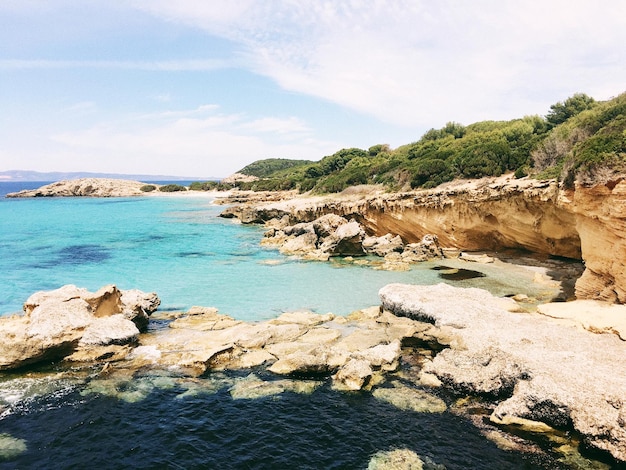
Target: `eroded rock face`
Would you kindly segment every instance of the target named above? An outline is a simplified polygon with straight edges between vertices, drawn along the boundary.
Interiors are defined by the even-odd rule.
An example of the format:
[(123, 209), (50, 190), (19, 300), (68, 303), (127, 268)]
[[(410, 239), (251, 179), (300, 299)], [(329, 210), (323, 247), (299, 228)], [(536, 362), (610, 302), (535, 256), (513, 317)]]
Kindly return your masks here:
[[(472, 251), (499, 250), (507, 248), (522, 248), (532, 252), (584, 260), (586, 269), (576, 285), (576, 298), (626, 303), (626, 180), (619, 180), (590, 188), (577, 185), (574, 190), (563, 190), (556, 181), (518, 180), (508, 176), (497, 178), (447, 183), (433, 189), (399, 193), (382, 193), (362, 194), (358, 198), (342, 195), (308, 198), (299, 198), (249, 206), (244, 210), (255, 212), (254, 220), (266, 221), (273, 217), (289, 217), (291, 221), (309, 222), (328, 214), (356, 219), (370, 237), (399, 236), (404, 244), (419, 243), (425, 235), (435, 234), (441, 247)], [(367, 249), (376, 252), (374, 239), (365, 239)], [(244, 209), (238, 208), (230, 213), (237, 214)], [(387, 256), (399, 250), (392, 249)], [(391, 260), (400, 268), (396, 260)]]
[(144, 318), (155, 310), (159, 303), (158, 297), (153, 294), (145, 294), (138, 291), (133, 291), (127, 295), (112, 285), (103, 287), (96, 294), (70, 284), (54, 291), (34, 293), (24, 304), (24, 316), (0, 317), (0, 334), (4, 339), (0, 344), (0, 370), (12, 369), (42, 361), (59, 359), (81, 350), (112, 345), (124, 345), (135, 341), (140, 332), (136, 323), (145, 324)]
[(623, 393), (626, 388), (626, 376), (622, 371), (626, 355), (626, 343), (615, 334), (595, 334), (582, 329), (573, 321), (547, 318), (537, 314), (512, 312), (515, 303), (510, 299), (499, 299), (480, 289), (462, 289), (443, 284), (432, 286), (415, 286), (392, 284), (381, 289), (380, 294), (383, 306), (396, 314), (433, 323), (435, 328), (445, 329), (449, 348), (439, 353), (424, 368), (422, 372), (435, 375), (445, 384), (464, 392), (495, 397), (499, 402), (493, 416), (495, 423), (512, 417), (544, 422), (557, 427), (570, 425), (582, 434), (588, 445), (608, 452), (621, 461), (626, 461), (626, 426)]
[(626, 303), (626, 180), (589, 188), (577, 186), (574, 191), (564, 192), (560, 200), (561, 206), (573, 212), (575, 216), (576, 228), (581, 241), (582, 258), (584, 258), (586, 270), (576, 284), (576, 296), (580, 299), (595, 299), (622, 303)]

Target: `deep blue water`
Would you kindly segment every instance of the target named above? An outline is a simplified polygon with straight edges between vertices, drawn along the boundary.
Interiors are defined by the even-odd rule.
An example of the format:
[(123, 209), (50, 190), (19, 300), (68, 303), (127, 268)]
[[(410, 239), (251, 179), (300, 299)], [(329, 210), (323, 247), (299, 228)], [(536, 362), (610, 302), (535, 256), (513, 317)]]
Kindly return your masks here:
[[(489, 469), (556, 468), (553, 460), (498, 449), (464, 418), (448, 412), (431, 415), (402, 411), (376, 400), (367, 392), (350, 394), (333, 392), (325, 384), (310, 395), (288, 393), (259, 399), (234, 400), (227, 391), (237, 377), (228, 377), (211, 393), (186, 393), (191, 385), (200, 389), (215, 378), (211, 374), (183, 386), (177, 381), (161, 387), (138, 379), (122, 387), (142, 389), (142, 399), (131, 403), (99, 393), (85, 395), (90, 378), (58, 387), (47, 378), (25, 377), (11, 383), (14, 377), (0, 373), (0, 468), (183, 468), (286, 469), (367, 468), (368, 460), (378, 451), (406, 447), (449, 469)], [(377, 289), (390, 282), (440, 283), (434, 263), (427, 263), (409, 272), (388, 272), (342, 263), (301, 262), (259, 247), (263, 228), (242, 225), (217, 217), (222, 208), (205, 197), (144, 197), (99, 199), (75, 198), (47, 199), (0, 199), (0, 315), (18, 311), (26, 298), (35, 291), (52, 289), (71, 283), (94, 290), (111, 282), (123, 289), (136, 288), (159, 293), (163, 309), (186, 309), (193, 305), (213, 306), (240, 319), (252, 320), (272, 317), (283, 311), (305, 308), (320, 312), (348, 313), (352, 310), (378, 304)], [(497, 267), (481, 266), (486, 276), (460, 284), (487, 287), (499, 295), (533, 289), (528, 277), (500, 272)], [(6, 435), (26, 446), (11, 456), (3, 453)], [(0, 194), (24, 188), (0, 182)]]
[(206, 394), (182, 395), (184, 388), (155, 388), (143, 401), (127, 402), (99, 395), (80, 396), (76, 391), (36, 400), (0, 421), (1, 431), (26, 442), (29, 450), (0, 463), (0, 468), (96, 468), (101, 469), (136, 468), (279, 469), (364, 469), (375, 452), (406, 448), (448, 469), (559, 469), (555, 461), (549, 457), (501, 450), (477, 432), (467, 420), (451, 413), (434, 414), (403, 411), (375, 399), (368, 393), (336, 393), (324, 385), (308, 396), (287, 392), (280, 395), (254, 399), (232, 399), (227, 386)]

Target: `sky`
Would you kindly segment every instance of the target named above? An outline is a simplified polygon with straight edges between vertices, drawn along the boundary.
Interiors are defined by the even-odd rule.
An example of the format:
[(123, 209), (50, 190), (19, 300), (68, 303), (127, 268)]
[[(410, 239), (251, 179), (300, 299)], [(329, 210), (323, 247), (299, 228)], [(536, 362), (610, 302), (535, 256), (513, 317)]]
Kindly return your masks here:
[(0, 170), (64, 171), (167, 175), (203, 178), (228, 176), (255, 160), (266, 158), (318, 159), (344, 148), (389, 144), (393, 148), (418, 140), (427, 131), (453, 121), (467, 125), (482, 120), (508, 120), (530, 115), (546, 115), (551, 105), (580, 91), (602, 101), (626, 92), (626, 1), (616, 0), (209, 0), (0, 0)]

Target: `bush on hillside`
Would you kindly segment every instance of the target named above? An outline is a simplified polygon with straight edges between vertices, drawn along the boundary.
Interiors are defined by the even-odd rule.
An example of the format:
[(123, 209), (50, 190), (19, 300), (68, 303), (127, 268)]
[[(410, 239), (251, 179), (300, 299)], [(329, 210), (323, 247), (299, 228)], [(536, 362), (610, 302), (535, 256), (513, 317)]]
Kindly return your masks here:
[(515, 172), (515, 176), (559, 177), (568, 184), (578, 180), (594, 181), (621, 170), (624, 166), (624, 117), (626, 113), (626, 94), (606, 102), (597, 102), (585, 95), (578, 94), (552, 106), (547, 118), (532, 116), (506, 121), (482, 121), (465, 126), (451, 121), (440, 129), (430, 129), (418, 140), (391, 150), (387, 144), (377, 144), (366, 150), (355, 148), (343, 149), (316, 162), (298, 161), (298, 164), (279, 164), (277, 158), (248, 165), (263, 175), (259, 181), (239, 185), (244, 189), (264, 190), (289, 189), (322, 193), (342, 191), (350, 186), (364, 184), (383, 184), (392, 189), (411, 187), (430, 188), (455, 178), (476, 178), (486, 176), (498, 176), (507, 172)]
[(175, 184), (170, 184), (162, 186), (161, 186), (158, 191), (165, 192), (173, 192), (186, 191), (187, 189), (186, 187), (181, 185)]

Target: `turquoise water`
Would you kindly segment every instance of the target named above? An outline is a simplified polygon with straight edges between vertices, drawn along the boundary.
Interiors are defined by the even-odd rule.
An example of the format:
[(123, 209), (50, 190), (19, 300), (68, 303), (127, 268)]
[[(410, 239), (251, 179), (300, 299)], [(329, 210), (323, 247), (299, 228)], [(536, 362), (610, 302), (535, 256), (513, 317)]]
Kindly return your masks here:
[[(433, 263), (425, 263), (408, 272), (392, 272), (357, 266), (337, 260), (329, 263), (300, 261), (280, 255), (277, 251), (259, 247), (264, 230), (257, 226), (246, 226), (217, 216), (224, 209), (205, 196), (186, 197), (0, 199), (0, 315), (20, 311), (24, 301), (35, 291), (55, 289), (68, 283), (95, 290), (107, 284), (115, 284), (122, 289), (137, 289), (157, 293), (162, 301), (161, 309), (184, 310), (196, 305), (217, 307), (221, 312), (243, 320), (266, 319), (287, 311), (302, 309), (343, 314), (380, 303), (376, 292), (390, 282), (430, 284), (441, 281)], [(471, 266), (487, 273), (487, 277), (465, 282), (461, 285), (486, 287), (500, 295), (516, 293), (521, 289), (532, 288), (525, 278), (515, 279), (488, 266)]]
[(240, 319), (266, 318), (287, 310), (306, 309), (322, 312), (348, 313), (356, 308), (378, 304), (377, 290), (388, 282), (415, 279), (412, 275), (377, 271), (367, 268), (345, 267), (335, 264), (290, 260), (271, 250), (259, 248), (262, 231), (259, 227), (246, 226), (217, 217), (224, 207), (214, 205), (205, 197), (147, 197), (139, 198), (84, 199), (79, 198), (4, 200), (0, 203), (0, 313), (4, 314), (20, 310), (25, 299), (35, 291), (54, 289), (66, 284), (74, 284), (93, 290), (112, 282), (122, 289), (136, 288), (159, 293), (164, 309), (186, 309), (194, 305), (213, 306)]

